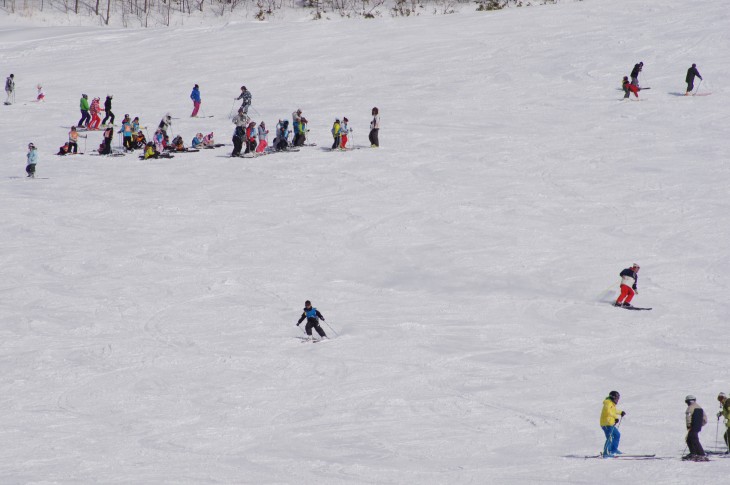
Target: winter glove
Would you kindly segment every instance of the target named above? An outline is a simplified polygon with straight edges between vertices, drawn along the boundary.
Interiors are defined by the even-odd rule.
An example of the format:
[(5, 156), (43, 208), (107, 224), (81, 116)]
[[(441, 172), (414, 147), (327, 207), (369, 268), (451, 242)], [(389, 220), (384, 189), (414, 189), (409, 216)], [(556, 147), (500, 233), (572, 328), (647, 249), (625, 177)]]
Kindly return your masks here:
[(298, 322), (297, 324), (296, 322), (296, 326), (300, 326), (300, 323), (302, 322)]
[(626, 414), (626, 412), (624, 411), (621, 412), (621, 417), (624, 417)]
[(722, 411), (721, 411), (717, 413), (717, 419), (719, 420), (722, 415)]

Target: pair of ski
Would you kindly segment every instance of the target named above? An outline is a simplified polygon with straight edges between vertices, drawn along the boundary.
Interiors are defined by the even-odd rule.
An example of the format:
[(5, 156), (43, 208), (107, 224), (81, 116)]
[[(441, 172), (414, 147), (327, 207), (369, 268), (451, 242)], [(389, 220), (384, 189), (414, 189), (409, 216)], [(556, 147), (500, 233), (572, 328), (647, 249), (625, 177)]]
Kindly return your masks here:
[[(660, 460), (664, 458), (658, 457), (654, 454), (623, 454), (619, 455), (613, 455), (605, 459), (631, 460)], [(603, 452), (596, 455), (586, 455), (579, 458), (590, 459), (604, 458)], [(570, 456), (573, 457), (580, 457), (578, 456)]]
[(295, 338), (300, 340), (302, 344), (303, 343), (318, 343), (323, 341), (330, 340), (327, 338), (318, 338), (320, 339), (304, 337), (300, 336), (296, 336)]

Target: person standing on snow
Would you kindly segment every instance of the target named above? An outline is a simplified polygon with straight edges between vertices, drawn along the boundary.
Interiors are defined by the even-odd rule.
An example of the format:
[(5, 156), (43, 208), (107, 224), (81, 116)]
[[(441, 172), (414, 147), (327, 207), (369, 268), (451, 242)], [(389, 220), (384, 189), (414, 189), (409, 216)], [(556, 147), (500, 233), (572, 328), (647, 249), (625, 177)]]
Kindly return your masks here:
[[(168, 131), (171, 127), (172, 123), (172, 118), (170, 114), (171, 113), (166, 113), (164, 117), (161, 120), (158, 126), (158, 128), (163, 131), (162, 132), (165, 137), (169, 136)], [(130, 115), (125, 115), (126, 118)]]
[(331, 148), (333, 150), (340, 148), (341, 138), (341, 125), (338, 117), (333, 124), (331, 131), (334, 140), (333, 144)]
[(102, 126), (106, 125), (108, 120), (110, 120), (110, 125), (114, 125), (115, 116), (112, 110), (112, 103), (113, 95), (107, 95), (105, 101), (104, 106), (105, 116), (102, 122)]
[(201, 103), (201, 97), (199, 88), (198, 84), (195, 84), (190, 96), (191, 100), (193, 101), (194, 107), (191, 117), (197, 117), (198, 113)]
[(37, 88), (37, 97), (36, 102), (43, 102), (45, 98), (45, 96), (42, 85), (38, 83)]
[(13, 95), (15, 90), (14, 74), (10, 74), (6, 79), (5, 90), (7, 96), (5, 104), (8, 105), (12, 104)]
[(89, 123), (89, 130), (97, 130), (101, 121), (100, 113), (102, 110), (100, 106), (100, 98), (97, 97), (92, 100), (89, 111), (91, 116), (91, 120)]
[(323, 329), (320, 327), (319, 320), (325, 321), (325, 319), (321, 313), (315, 308), (311, 306), (311, 302), (307, 300), (302, 314), (296, 325), (299, 326), (306, 318), (307, 322), (305, 330), (310, 340), (312, 337), (312, 329), (315, 329), (321, 338), (328, 338)]
[(682, 457), (683, 460), (698, 461), (708, 461), (703, 448), (699, 440), (699, 434), (703, 426), (707, 424), (707, 418), (703, 409), (696, 403), (696, 399), (694, 395), (689, 395), (684, 399), (687, 405), (686, 416), (686, 424), (688, 432), (686, 438), (686, 442), (689, 449), (689, 454)]
[(730, 453), (730, 444), (728, 440), (730, 431), (730, 401), (724, 392), (720, 392), (717, 397), (717, 399), (720, 405), (720, 409), (717, 413), (717, 419), (724, 418), (724, 423), (726, 428), (727, 428), (723, 436), (727, 449), (726, 453)]
[(80, 100), (80, 104), (81, 118), (77, 124), (78, 127), (88, 127), (88, 123), (91, 118), (89, 112), (90, 107), (87, 94), (83, 94)]
[(617, 409), (616, 406), (620, 399), (620, 395), (618, 391), (611, 391), (608, 396), (603, 402), (603, 406), (600, 417), (600, 425), (605, 435), (606, 439), (603, 451), (603, 457), (606, 458), (622, 454), (618, 449), (620, 440), (620, 433), (617, 427), (621, 418), (627, 413)]
[(268, 139), (267, 141), (269, 131), (266, 128), (264, 121), (259, 124), (258, 131), (258, 137), (259, 143), (256, 149), (256, 153), (262, 153), (265, 151), (268, 144)]
[(292, 146), (298, 146), (299, 138), (301, 131), (302, 115), (302, 111), (303, 110), (299, 109), (292, 113), (292, 127), (293, 135)]
[(631, 307), (631, 301), (636, 293), (638, 294), (637, 284), (638, 280), (638, 273), (640, 266), (635, 263), (631, 267), (623, 270), (619, 275), (622, 279), (620, 287), (621, 292), (618, 298), (614, 304), (614, 306), (618, 306)]
[(685, 80), (687, 84), (687, 88), (685, 96), (690, 94), (694, 89), (694, 81), (695, 77), (699, 77), (702, 81), (702, 77), (697, 69), (696, 64), (692, 64), (692, 66), (688, 69)]
[(247, 114), (244, 112), (243, 108), (239, 108), (238, 113), (233, 119), (232, 122), (237, 126), (239, 126), (245, 129), (249, 125), (250, 119)]
[(232, 139), (233, 144), (234, 148), (231, 154), (232, 157), (236, 157), (240, 156), (242, 147), (244, 142), (245, 135), (245, 131), (242, 126), (236, 125)]
[(348, 121), (349, 121), (347, 117), (343, 117), (342, 122), (340, 125), (340, 137), (341, 139), (339, 148), (345, 151), (348, 140), (348, 134), (353, 131), (348, 127)]
[(246, 142), (246, 146), (244, 154), (251, 153), (255, 152), (257, 145), (257, 132), (256, 123), (253, 121), (251, 121), (245, 131)]
[(370, 128), (369, 139), (371, 143), (371, 147), (374, 148), (379, 147), (379, 141), (378, 137), (379, 133), (380, 123), (379, 111), (377, 107), (372, 108), (372, 114), (373, 118), (370, 124)]
[(34, 178), (35, 174), (36, 165), (38, 161), (38, 157), (37, 150), (33, 143), (29, 143), (28, 148), (29, 150), (27, 156), (27, 160), (26, 169), (27, 177)]
[(251, 92), (247, 90), (246, 86), (241, 86), (241, 94), (234, 100), (242, 100), (242, 104), (239, 110), (239, 114), (242, 110), (242, 112), (247, 114), (248, 108), (250, 107), (252, 100), (252, 96)]
[(642, 71), (643, 67), (643, 62), (639, 62), (639, 63), (635, 65), (631, 72), (630, 77), (631, 75), (631, 84), (635, 85), (637, 88), (640, 87), (638, 79), (639, 73)]

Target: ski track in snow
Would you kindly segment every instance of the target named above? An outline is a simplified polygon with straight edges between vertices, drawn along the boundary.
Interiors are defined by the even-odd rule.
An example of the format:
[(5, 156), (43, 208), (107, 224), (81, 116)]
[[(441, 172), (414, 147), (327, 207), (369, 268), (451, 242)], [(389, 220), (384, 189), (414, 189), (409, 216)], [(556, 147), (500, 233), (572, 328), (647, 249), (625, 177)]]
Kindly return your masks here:
[[(711, 419), (718, 391), (730, 391), (725, 373), (730, 258), (723, 242), (727, 239), (727, 105), (723, 80), (730, 78), (728, 13), (720, 1), (666, 2), (594, 0), (495, 12), (366, 21), (235, 23), (225, 26), (138, 30), (14, 25), (12, 17), (0, 17), (0, 53), (5, 71), (16, 74), (17, 104), (0, 109), (2, 215), (0, 306), (0, 443), (0, 483), (380, 483), (713, 483), (727, 471), (730, 459), (699, 465), (678, 460), (684, 446), (684, 394), (695, 393)], [(171, 130), (189, 141), (197, 131), (214, 131), (223, 148), (154, 161), (89, 156), (101, 141), (101, 131), (80, 142), (85, 155), (54, 157), (77, 119), (79, 94), (114, 95), (114, 114), (140, 116), (149, 136), (167, 111), (176, 117)], [(294, 153), (251, 159), (230, 159), (231, 113), (241, 83), (254, 93), (255, 121), (265, 120), (270, 131), (298, 107), (309, 120), (311, 146)], [(597, 421), (602, 400), (610, 389), (619, 389), (627, 415), (621, 427), (623, 451), (667, 457), (661, 461), (575, 460), (565, 456), (597, 454), (604, 441)], [(349, 117), (356, 146), (366, 146), (371, 106), (381, 107), (381, 148), (327, 153), (334, 117)], [(339, 334), (324, 344), (301, 344), (295, 324), (305, 299), (311, 299)], [(621, 269), (635, 261), (642, 265), (636, 305), (655, 308), (649, 313), (613, 309)], [(616, 86), (638, 60), (644, 61), (642, 103), (623, 102)], [(696, 61), (712, 96), (683, 98), (685, 69)], [(31, 141), (41, 148), (37, 180), (24, 179), (25, 146)], [(188, 119), (192, 84), (201, 85), (205, 119)], [(712, 419), (701, 435), (707, 450), (715, 445)], [(32, 103), (39, 81), (48, 101)]]

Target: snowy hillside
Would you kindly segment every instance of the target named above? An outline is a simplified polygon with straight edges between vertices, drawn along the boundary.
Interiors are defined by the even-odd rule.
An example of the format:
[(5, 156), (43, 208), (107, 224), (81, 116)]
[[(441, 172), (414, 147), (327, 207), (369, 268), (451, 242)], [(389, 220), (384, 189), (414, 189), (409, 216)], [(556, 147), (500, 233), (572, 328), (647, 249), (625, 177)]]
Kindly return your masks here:
[[(726, 366), (730, 279), (727, 137), (730, 15), (723, 2), (710, 1), (595, 0), (545, 7), (406, 19), (253, 23), (157, 30), (27, 26), (0, 19), (1, 75), (16, 74), (17, 104), (0, 107), (2, 221), (0, 307), (0, 483), (338, 484), (715, 483), (730, 470), (730, 459), (700, 464), (679, 461), (684, 447), (684, 395), (694, 393), (711, 418), (701, 436), (705, 449), (715, 449), (717, 392), (730, 390)], [(254, 119), (272, 127), (299, 107), (310, 122), (310, 141), (319, 146), (253, 159), (228, 158), (231, 146), (157, 161), (91, 156), (102, 134), (90, 133), (84, 156), (53, 156), (79, 118), (79, 97), (113, 95), (117, 125), (125, 113), (140, 117), (150, 135), (166, 111), (177, 117), (172, 128), (189, 142), (195, 133), (214, 131), (219, 142), (231, 144), (233, 99), (244, 84), (253, 92)], [(598, 421), (602, 401), (612, 388), (622, 393), (622, 451), (658, 454), (664, 461), (581, 460), (564, 457), (598, 453), (604, 440)], [(329, 153), (334, 118), (348, 116), (357, 146), (366, 146), (371, 107), (381, 108), (380, 148)], [(641, 263), (637, 304), (654, 310), (635, 312), (612, 308), (622, 268)], [(331, 342), (301, 344), (302, 329), (295, 326), (307, 298), (326, 316)], [(641, 101), (621, 101), (620, 79), (643, 60)], [(683, 97), (685, 71), (694, 62), (702, 74), (701, 97)], [(39, 147), (38, 179), (25, 179), (25, 148), (30, 141)], [(200, 84), (205, 118), (191, 119), (190, 89)], [(46, 103), (33, 103), (38, 82), (44, 84)]]

